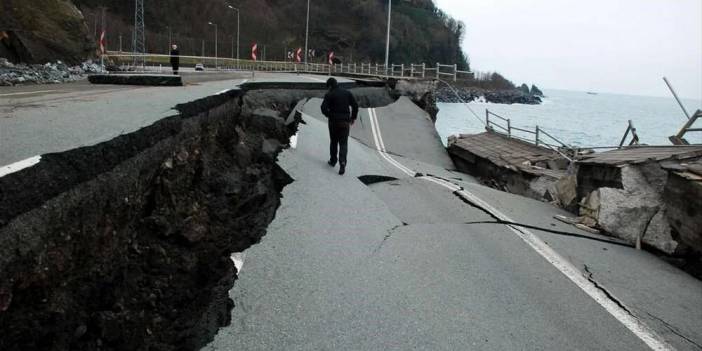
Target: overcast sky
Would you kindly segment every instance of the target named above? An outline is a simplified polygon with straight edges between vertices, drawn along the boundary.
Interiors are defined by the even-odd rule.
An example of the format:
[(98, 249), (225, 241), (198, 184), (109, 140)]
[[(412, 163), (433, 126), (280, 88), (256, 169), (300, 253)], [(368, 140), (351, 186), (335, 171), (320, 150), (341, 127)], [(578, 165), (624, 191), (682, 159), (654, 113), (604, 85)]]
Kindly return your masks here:
[(543, 87), (585, 91), (610, 92), (639, 95), (671, 96), (660, 77), (667, 76), (681, 96), (702, 100), (702, 0), (491, 0), (487, 1), (465, 0), (434, 0), (437, 5), (455, 18), (463, 21), (468, 26), (463, 49), (469, 54), (473, 70), (501, 72), (516, 83), (533, 83)]

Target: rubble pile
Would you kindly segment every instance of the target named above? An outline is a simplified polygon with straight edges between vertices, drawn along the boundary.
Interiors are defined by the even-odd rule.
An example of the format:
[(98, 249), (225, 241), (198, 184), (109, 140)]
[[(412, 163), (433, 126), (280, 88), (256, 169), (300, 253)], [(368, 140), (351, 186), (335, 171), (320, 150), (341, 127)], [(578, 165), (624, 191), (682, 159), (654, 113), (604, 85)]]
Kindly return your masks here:
[(102, 66), (91, 61), (87, 61), (77, 66), (69, 66), (60, 61), (47, 63), (43, 65), (39, 64), (13, 64), (4, 58), (0, 58), (0, 86), (11, 86), (25, 84), (57, 84), (75, 81), (83, 79), (87, 74), (94, 73), (104, 73)]

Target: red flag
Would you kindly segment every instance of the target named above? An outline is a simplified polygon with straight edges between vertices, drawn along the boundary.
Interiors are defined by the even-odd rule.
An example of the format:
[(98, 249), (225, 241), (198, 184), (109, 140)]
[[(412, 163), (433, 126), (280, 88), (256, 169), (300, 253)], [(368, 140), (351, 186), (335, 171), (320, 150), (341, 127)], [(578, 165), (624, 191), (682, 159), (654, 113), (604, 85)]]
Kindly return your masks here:
[(252, 50), (251, 56), (252, 60), (256, 61), (257, 59), (257, 43), (254, 43), (251, 50)]
[(334, 62), (333, 62), (335, 55), (333, 51), (331, 51), (328, 56), (328, 59), (329, 65), (333, 65)]
[(105, 54), (106, 50), (106, 35), (105, 31), (102, 31), (101, 34), (99, 44), (101, 53), (104, 54)]
[(302, 48), (298, 48), (296, 52), (296, 60), (298, 63), (302, 62)]

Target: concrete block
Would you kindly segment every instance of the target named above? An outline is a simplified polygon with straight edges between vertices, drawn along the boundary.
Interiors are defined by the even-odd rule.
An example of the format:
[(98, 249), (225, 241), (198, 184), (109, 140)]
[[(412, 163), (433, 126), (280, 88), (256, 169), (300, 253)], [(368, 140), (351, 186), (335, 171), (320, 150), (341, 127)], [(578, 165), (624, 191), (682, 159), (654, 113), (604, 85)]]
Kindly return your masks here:
[(173, 75), (145, 75), (109, 74), (97, 74), (95, 75), (89, 75), (88, 80), (93, 84), (104, 84), (127, 85), (152, 86), (183, 86), (183, 84), (181, 76)]

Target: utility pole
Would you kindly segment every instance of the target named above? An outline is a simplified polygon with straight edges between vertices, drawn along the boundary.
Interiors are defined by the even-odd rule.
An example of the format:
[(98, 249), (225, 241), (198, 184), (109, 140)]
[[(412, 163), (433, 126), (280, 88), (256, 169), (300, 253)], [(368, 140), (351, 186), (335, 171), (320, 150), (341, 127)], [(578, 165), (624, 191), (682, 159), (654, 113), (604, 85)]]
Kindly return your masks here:
[(208, 24), (215, 27), (215, 68), (218, 68), (218, 26), (217, 24), (212, 22), (208, 22)]
[[(100, 38), (100, 43), (102, 46), (102, 39), (104, 34), (106, 37), (106, 28), (107, 30), (106, 21), (106, 7), (102, 6), (103, 7), (100, 7), (102, 14), (101, 22), (102, 28)], [(101, 50), (101, 64), (104, 70), (105, 65), (104, 58), (104, 54)], [(105, 50), (107, 50), (106, 46), (108, 45), (105, 45)]]
[(387, 74), (387, 70), (389, 63), (389, 52), (390, 44), (391, 22), (391, 16), (392, 4), (392, 0), (388, 0), (388, 15), (387, 32), (386, 49), (385, 62), (385, 66), (386, 72)]
[(237, 49), (237, 56), (236, 54), (237, 62), (240, 58), (239, 54), (240, 40), (240, 10), (237, 8), (232, 7), (234, 6), (228, 5), (229, 8), (237, 12), (237, 45), (236, 43)]
[(145, 32), (144, 9), (144, 0), (135, 0), (135, 22), (133, 36), (133, 46), (132, 46), (134, 53), (134, 66), (145, 66), (145, 56), (146, 52), (145, 45)]
[(305, 48), (305, 68), (307, 68), (308, 56), (308, 48), (309, 28), (309, 24), (310, 4), (310, 0), (308, 0), (307, 3), (307, 12), (306, 29)]

